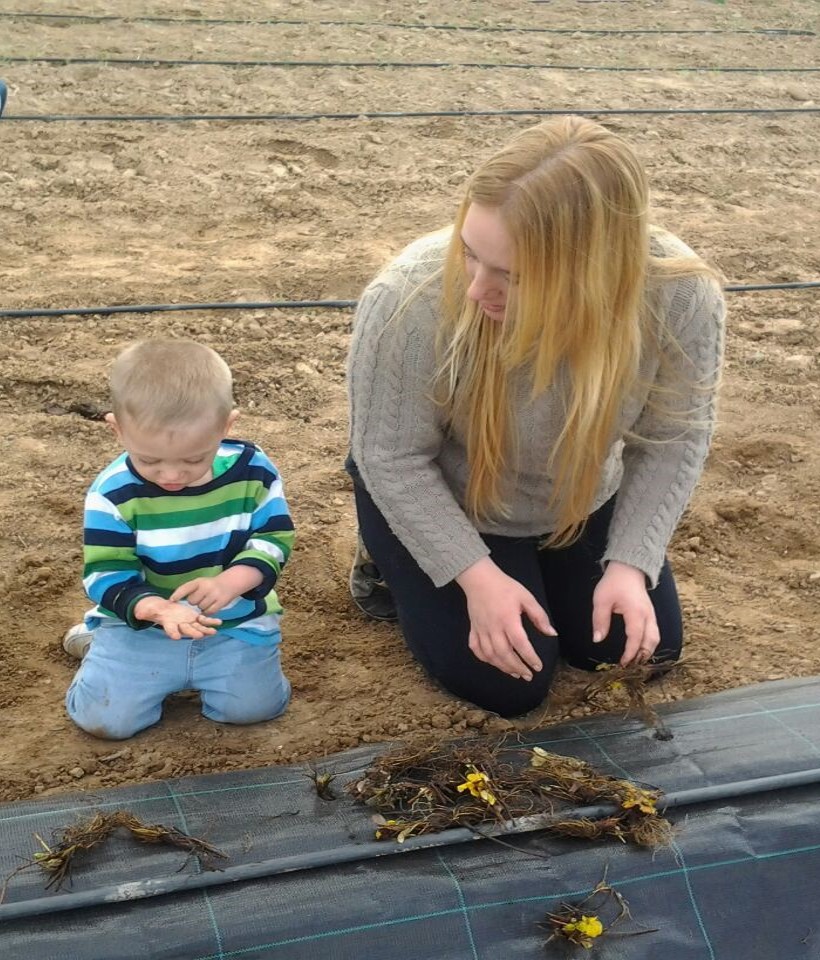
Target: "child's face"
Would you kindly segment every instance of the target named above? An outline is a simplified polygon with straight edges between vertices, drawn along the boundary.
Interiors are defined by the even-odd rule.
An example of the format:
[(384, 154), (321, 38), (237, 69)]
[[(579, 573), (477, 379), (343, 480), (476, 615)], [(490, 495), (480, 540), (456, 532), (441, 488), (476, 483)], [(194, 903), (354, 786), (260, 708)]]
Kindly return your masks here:
[(112, 413), (105, 418), (114, 430), (136, 469), (143, 478), (169, 492), (173, 492), (207, 483), (212, 479), (212, 465), (221, 441), (229, 432), (237, 416), (237, 411), (233, 411), (225, 424), (215, 424), (213, 419), (162, 429), (141, 427), (129, 419), (118, 422)]

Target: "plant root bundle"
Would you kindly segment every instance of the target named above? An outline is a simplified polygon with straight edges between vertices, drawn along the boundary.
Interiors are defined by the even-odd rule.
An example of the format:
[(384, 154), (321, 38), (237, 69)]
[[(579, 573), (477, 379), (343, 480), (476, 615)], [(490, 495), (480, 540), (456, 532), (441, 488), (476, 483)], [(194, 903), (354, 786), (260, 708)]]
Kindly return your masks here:
[(656, 680), (682, 668), (679, 662), (657, 663), (632, 663), (626, 666), (614, 664), (599, 664), (597, 671), (581, 691), (580, 703), (589, 704), (601, 710), (611, 709), (612, 693), (626, 698), (626, 715), (639, 716), (654, 732), (655, 738), (664, 741), (673, 739), (673, 735), (653, 706), (647, 699), (647, 683), (652, 680)]
[[(523, 767), (520, 761), (523, 751), (481, 741), (443, 743), (421, 748), (397, 750), (377, 758), (362, 779), (347, 786), (355, 798), (376, 810), (376, 838), (398, 840), (453, 828), (505, 823), (528, 817), (545, 817), (543, 828), (559, 835), (593, 840), (609, 837), (655, 847), (671, 840), (671, 825), (656, 811), (659, 791), (644, 788), (630, 781), (606, 776), (579, 759), (549, 753), (536, 746), (526, 753), (530, 763)], [(560, 815), (560, 809), (590, 805), (611, 804), (617, 811), (601, 820), (575, 819)]]
[[(606, 882), (606, 871), (602, 879), (585, 899), (574, 904), (563, 902), (555, 912), (549, 913), (539, 926), (551, 933), (544, 946), (555, 940), (560, 939), (589, 950), (597, 943), (599, 938), (610, 935), (616, 925), (631, 918), (627, 901), (616, 889)], [(615, 934), (623, 936), (634, 936), (654, 932), (651, 928)]]
[(205, 869), (214, 869), (214, 860), (226, 859), (226, 855), (204, 841), (190, 836), (172, 827), (145, 824), (128, 811), (117, 811), (107, 814), (97, 813), (89, 820), (66, 828), (49, 844), (36, 833), (35, 837), (43, 848), (8, 877), (0, 893), (1, 904), (9, 879), (20, 871), (38, 866), (50, 876), (45, 887), (59, 890), (68, 878), (74, 861), (78, 855), (86, 853), (103, 843), (119, 828), (126, 829), (138, 842), (154, 844), (165, 844), (185, 850), (191, 855), (196, 856)]

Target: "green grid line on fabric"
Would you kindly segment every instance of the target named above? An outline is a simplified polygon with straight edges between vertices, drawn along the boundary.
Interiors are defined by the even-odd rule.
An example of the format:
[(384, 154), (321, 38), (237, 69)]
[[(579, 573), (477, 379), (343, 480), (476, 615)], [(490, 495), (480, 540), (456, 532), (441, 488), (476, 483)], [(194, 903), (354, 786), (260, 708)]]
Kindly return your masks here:
[(794, 736), (807, 744), (812, 751), (818, 756), (820, 756), (820, 747), (799, 731), (792, 728), (780, 717), (773, 711), (766, 710), (765, 712), (771, 715), (773, 720), (778, 724), (783, 727)]
[(709, 954), (709, 960), (716, 960), (713, 944), (708, 932), (699, 906), (693, 889), (690, 877), (690, 870), (687, 865), (685, 857), (678, 843), (673, 840), (672, 847), (683, 872), (683, 876), (689, 902), (691, 906), (696, 919), (697, 925), (700, 931)]
[[(685, 857), (679, 844), (673, 840), (671, 845), (683, 874), (683, 878), (688, 900), (693, 912), (698, 926), (709, 954), (709, 960), (716, 960), (713, 946), (699, 906), (693, 890)], [(634, 775), (626, 768), (614, 759), (594, 737), (588, 734), (583, 728), (576, 724), (574, 729), (587, 738), (608, 764), (629, 780), (635, 779)]]
[(456, 887), (457, 895), (460, 908), (463, 913), (466, 932), (468, 937), (473, 960), (479, 960), (469, 914), (461, 883), (449, 865), (444, 858), (440, 850), (436, 850), (436, 858), (440, 864), (452, 879)]
[[(219, 952), (216, 956), (221, 960), (224, 958), (224, 946), (222, 933), (216, 918), (208, 889), (201, 889), (201, 893), (205, 910), (209, 918)], [(169, 785), (169, 791), (183, 831), (187, 834), (191, 834), (184, 811), (173, 789)], [(202, 874), (202, 862), (194, 856), (194, 869), (197, 874)]]

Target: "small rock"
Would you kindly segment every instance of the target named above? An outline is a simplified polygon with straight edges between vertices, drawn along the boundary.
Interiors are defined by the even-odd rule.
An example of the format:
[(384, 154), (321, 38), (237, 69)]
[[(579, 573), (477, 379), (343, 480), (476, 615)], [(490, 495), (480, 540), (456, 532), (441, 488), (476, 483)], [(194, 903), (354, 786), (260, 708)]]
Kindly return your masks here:
[(796, 101), (803, 102), (810, 100), (811, 98), (805, 89), (797, 84), (789, 84), (784, 87), (785, 93), (792, 99)]
[(806, 370), (812, 367), (814, 363), (813, 359), (810, 355), (804, 354), (794, 354), (784, 358), (784, 363), (793, 368), (800, 370)]
[(84, 777), (86, 773), (81, 766), (77, 766), (70, 769), (69, 774), (76, 779), (80, 779)]
[(475, 728), (482, 726), (486, 720), (486, 715), (484, 711), (475, 709), (477, 710), (471, 710), (467, 712), (464, 718), (467, 724), (467, 726)]

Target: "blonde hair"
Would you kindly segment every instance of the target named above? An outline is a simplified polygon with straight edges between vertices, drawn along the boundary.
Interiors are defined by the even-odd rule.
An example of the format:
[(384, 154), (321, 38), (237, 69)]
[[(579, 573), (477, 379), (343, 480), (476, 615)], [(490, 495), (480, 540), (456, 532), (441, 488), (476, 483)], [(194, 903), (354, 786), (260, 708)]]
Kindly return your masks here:
[(119, 423), (126, 419), (142, 427), (155, 428), (188, 424), (208, 418), (219, 425), (226, 421), (234, 406), (231, 371), (225, 361), (212, 349), (192, 340), (143, 340), (126, 348), (115, 359), (110, 372), (110, 386), (113, 412)]
[[(593, 121), (568, 115), (541, 123), (518, 134), (473, 174), (457, 216), (443, 271), (443, 316), (437, 344), (440, 363), (435, 394), (451, 415), (465, 424), (470, 471), (465, 506), (474, 519), (503, 512), (502, 483), (506, 467), (514, 457), (508, 390), (510, 373), (523, 367), (530, 373), (533, 398), (556, 382), (564, 399), (563, 426), (553, 450), (546, 453), (554, 481), (549, 500), (557, 521), (548, 543), (563, 546), (576, 538), (593, 506), (604, 463), (617, 434), (620, 413), (629, 393), (635, 389), (643, 350), (657, 338), (649, 288), (659, 280), (709, 271), (697, 257), (656, 258), (650, 255), (649, 193), (646, 174), (635, 152), (623, 139)], [(465, 296), (468, 287), (461, 231), (468, 208), (473, 203), (496, 209), (512, 240), (514, 281), (510, 284), (505, 321), (499, 325)]]

